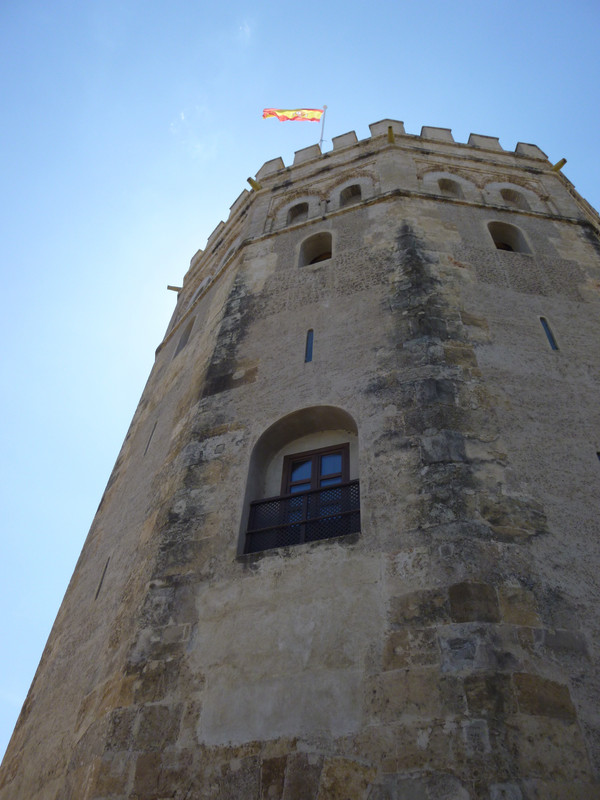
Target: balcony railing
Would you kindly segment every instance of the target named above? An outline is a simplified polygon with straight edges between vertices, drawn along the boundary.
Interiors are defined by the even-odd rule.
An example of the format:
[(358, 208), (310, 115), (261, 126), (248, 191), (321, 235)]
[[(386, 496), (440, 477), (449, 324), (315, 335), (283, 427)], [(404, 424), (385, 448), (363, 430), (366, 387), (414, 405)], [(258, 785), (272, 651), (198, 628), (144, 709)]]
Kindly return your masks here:
[(360, 531), (360, 511), (359, 480), (354, 480), (347, 483), (330, 486), (295, 494), (269, 498), (251, 503), (249, 522), (246, 538), (245, 552), (249, 553), (324, 539), (342, 536)]

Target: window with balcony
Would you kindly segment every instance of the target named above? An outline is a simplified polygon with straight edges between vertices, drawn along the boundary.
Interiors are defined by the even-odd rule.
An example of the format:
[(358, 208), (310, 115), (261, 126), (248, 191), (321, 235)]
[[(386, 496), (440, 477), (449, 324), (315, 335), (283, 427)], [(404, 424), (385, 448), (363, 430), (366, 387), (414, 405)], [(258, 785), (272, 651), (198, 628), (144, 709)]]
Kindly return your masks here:
[(358, 470), (358, 445), (354, 421), (343, 410), (330, 407), (319, 407), (300, 411), (280, 420), (260, 438), (253, 452), (246, 496), (247, 508), (240, 552), (252, 553), (354, 534), (360, 532), (360, 504)]

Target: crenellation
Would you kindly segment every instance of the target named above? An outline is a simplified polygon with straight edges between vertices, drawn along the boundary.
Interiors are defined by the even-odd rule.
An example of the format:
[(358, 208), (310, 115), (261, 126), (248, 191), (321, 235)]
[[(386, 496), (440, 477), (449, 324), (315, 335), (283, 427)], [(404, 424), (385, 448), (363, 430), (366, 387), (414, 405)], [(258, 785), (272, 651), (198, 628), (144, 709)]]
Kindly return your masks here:
[(454, 139), (450, 128), (446, 128), (423, 126), (421, 130), (421, 137), (426, 138), (454, 143)]
[(547, 160), (547, 155), (536, 145), (522, 142), (518, 142), (515, 149), (515, 154), (538, 160)]
[(232, 219), (237, 213), (251, 197), (251, 192), (244, 188), (238, 197), (230, 207), (230, 212), (228, 217), (228, 221)]
[(273, 175), (282, 170), (285, 169), (285, 165), (281, 156), (264, 163), (255, 176), (258, 181), (262, 180)]
[(323, 155), (319, 145), (315, 144), (304, 148), (295, 152), (293, 164), (295, 167), (306, 163)]
[(468, 140), (468, 145), (474, 147), (487, 149), (500, 151), (504, 151), (499, 142), (499, 138), (490, 136), (471, 133)]
[(333, 149), (337, 150), (341, 149), (357, 144), (358, 140), (355, 132), (352, 131), (345, 134), (340, 135), (332, 138)]
[(381, 136), (387, 137), (388, 133), (388, 128), (391, 127), (394, 135), (404, 135), (406, 134), (403, 121), (386, 119), (373, 123), (369, 125), (372, 139)]

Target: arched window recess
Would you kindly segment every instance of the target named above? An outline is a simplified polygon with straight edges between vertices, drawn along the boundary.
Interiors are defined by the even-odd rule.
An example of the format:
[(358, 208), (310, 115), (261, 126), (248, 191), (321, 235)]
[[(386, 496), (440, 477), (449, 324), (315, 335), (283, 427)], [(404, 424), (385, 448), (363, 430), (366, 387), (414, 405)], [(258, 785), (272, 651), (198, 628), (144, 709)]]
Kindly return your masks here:
[(303, 241), (300, 249), (299, 266), (306, 266), (330, 259), (332, 256), (332, 236), (330, 232), (324, 231), (316, 234)]
[(520, 229), (513, 225), (502, 222), (489, 222), (488, 229), (495, 246), (499, 250), (531, 254), (531, 250), (524, 235)]
[(358, 444), (356, 426), (351, 416), (341, 409), (327, 405), (300, 410), (281, 419), (264, 432), (253, 449), (247, 484), (239, 552), (245, 554), (355, 534), (360, 531), (360, 505), (358, 471)]

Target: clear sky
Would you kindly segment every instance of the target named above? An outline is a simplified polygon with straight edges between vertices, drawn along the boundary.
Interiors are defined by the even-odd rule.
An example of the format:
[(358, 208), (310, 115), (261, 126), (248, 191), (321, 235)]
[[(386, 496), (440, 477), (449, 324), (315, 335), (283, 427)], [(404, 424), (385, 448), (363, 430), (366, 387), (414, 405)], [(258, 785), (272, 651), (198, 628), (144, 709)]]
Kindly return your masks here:
[(466, 142), (471, 132), (499, 137), (506, 150), (522, 141), (538, 144), (553, 162), (568, 158), (564, 173), (597, 209), (600, 205), (598, 0), (555, 1), (517, 0), (392, 0), (284, 3), (231, 1), (221, 4), (179, 0), (4, 0), (0, 3), (1, 183), (2, 311), (0, 321), (3, 345), (1, 438), (0, 597), (4, 609), (3, 656), (0, 660), (0, 754), (4, 751), (70, 577), (176, 301), (166, 284), (180, 284), (189, 262), (264, 161), (281, 155), (288, 165), (295, 151), (319, 141), (318, 123), (262, 121), (262, 107), (317, 107), (328, 104), (325, 138), (355, 130), (360, 140), (369, 136), (368, 124), (384, 118), (403, 119), (408, 133), (418, 134), (424, 124), (452, 128), (456, 141)]

